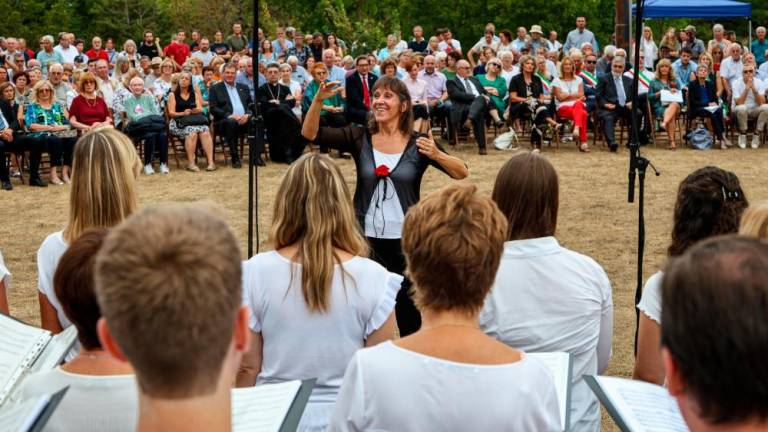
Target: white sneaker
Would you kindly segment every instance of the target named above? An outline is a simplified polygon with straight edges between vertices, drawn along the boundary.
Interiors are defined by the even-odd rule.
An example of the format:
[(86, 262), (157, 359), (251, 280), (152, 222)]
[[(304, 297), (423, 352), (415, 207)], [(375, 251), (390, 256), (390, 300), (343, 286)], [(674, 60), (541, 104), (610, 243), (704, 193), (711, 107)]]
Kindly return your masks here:
[(760, 138), (759, 134), (754, 134), (752, 139), (751, 142), (751, 148), (754, 149), (758, 149), (760, 145)]
[(746, 149), (747, 143), (747, 138), (745, 134), (739, 134), (737, 143), (739, 148), (744, 149)]
[(162, 163), (160, 165), (159, 171), (160, 169), (160, 173), (165, 174), (169, 174), (170, 171), (167, 165), (168, 164)]
[(144, 166), (144, 174), (147, 175), (151, 175), (155, 173), (155, 172), (151, 164), (148, 164)]

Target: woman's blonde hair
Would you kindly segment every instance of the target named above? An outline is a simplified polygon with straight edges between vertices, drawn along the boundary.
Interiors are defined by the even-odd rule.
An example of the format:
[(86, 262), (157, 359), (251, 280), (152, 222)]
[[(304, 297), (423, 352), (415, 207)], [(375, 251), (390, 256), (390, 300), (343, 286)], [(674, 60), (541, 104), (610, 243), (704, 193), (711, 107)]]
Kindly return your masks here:
[(668, 80), (673, 83), (676, 79), (676, 76), (670, 60), (665, 58), (658, 61), (655, 72), (655, 80), (661, 80), (660, 68), (665, 65), (669, 67), (669, 71)]
[(298, 251), (295, 260), (302, 262), (301, 279), (301, 290), (307, 307), (310, 311), (323, 313), (328, 311), (335, 264), (341, 265), (341, 261), (334, 249), (340, 249), (356, 256), (368, 256), (368, 246), (360, 230), (353, 207), (351, 193), (338, 166), (329, 156), (316, 153), (310, 153), (303, 156), (289, 167), (283, 178), (276, 197), (270, 239), (276, 250), (298, 243)]
[(69, 219), (63, 234), (65, 241), (70, 242), (75, 239), (87, 228), (109, 228), (117, 225), (137, 209), (136, 182), (141, 165), (139, 157), (133, 144), (127, 136), (110, 126), (94, 128), (82, 136), (74, 147), (72, 183), (70, 194)]
[(36, 83), (33, 87), (31, 91), (31, 99), (34, 103), (38, 103), (38, 93), (41, 88), (46, 87), (50, 89), (50, 102), (55, 104), (55, 98), (53, 84), (52, 86), (51, 82), (45, 79), (42, 79)]
[(768, 242), (768, 202), (764, 202), (756, 205), (749, 206), (743, 214), (738, 232), (741, 235), (755, 237)]
[(85, 85), (88, 81), (94, 83), (94, 93), (98, 93), (99, 88), (98, 87), (98, 83), (94, 74), (90, 72), (86, 72), (79, 74), (77, 81), (77, 90), (80, 95), (85, 94)]
[(559, 68), (559, 75), (561, 79), (565, 77), (564, 69), (563, 67), (568, 61), (571, 65), (571, 73), (570, 71), (571, 78), (575, 78), (576, 76), (575, 64), (571, 57), (564, 57), (560, 63)]

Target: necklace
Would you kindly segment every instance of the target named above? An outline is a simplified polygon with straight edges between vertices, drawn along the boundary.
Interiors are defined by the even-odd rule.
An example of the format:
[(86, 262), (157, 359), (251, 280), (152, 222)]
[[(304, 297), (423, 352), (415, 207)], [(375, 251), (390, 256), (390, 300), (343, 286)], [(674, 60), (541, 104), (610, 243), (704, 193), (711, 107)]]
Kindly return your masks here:
[(271, 88), (273, 84), (268, 83), (267, 87), (271, 97), (272, 97), (272, 100), (276, 100), (279, 101), (280, 95), (280, 87), (279, 83), (274, 84), (277, 88), (277, 95), (276, 97), (272, 91), (272, 88)]
[[(91, 107), (95, 107), (97, 103), (96, 97), (93, 97), (93, 99), (90, 99), (88, 96), (84, 96), (84, 98), (86, 102), (87, 105)], [(89, 102), (92, 100), (93, 102), (94, 103)]]

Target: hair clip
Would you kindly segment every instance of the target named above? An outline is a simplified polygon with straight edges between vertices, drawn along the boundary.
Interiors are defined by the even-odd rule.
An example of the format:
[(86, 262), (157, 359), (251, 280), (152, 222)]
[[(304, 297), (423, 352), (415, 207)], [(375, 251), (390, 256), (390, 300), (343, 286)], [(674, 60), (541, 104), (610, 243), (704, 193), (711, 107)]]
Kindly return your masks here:
[(739, 199), (739, 193), (738, 191), (734, 191), (728, 190), (723, 186), (721, 186), (721, 188), (723, 196), (724, 201), (734, 201)]

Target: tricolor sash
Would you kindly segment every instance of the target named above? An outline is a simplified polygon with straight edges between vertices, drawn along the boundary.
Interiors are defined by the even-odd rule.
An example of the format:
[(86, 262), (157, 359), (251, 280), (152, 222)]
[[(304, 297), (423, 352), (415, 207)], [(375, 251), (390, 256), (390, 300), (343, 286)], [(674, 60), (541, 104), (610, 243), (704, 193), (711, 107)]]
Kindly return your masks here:
[[(647, 76), (645, 71), (641, 71), (639, 75), (638, 80), (640, 83), (646, 87), (650, 87), (649, 86), (650, 81), (653, 79)], [(635, 72), (635, 68), (633, 68), (628, 71), (630, 77), (634, 77)]]
[(536, 72), (535, 75), (541, 79), (543, 87), (545, 93), (548, 94), (551, 92), (551, 85), (552, 81), (551, 80), (547, 80), (545, 76), (539, 72)]
[(579, 77), (581, 77), (585, 84), (586, 85), (593, 87), (597, 84), (597, 77), (588, 71), (587, 70), (583, 70), (579, 73)]

